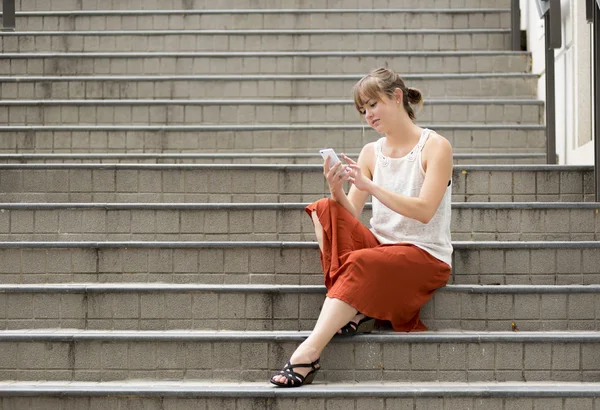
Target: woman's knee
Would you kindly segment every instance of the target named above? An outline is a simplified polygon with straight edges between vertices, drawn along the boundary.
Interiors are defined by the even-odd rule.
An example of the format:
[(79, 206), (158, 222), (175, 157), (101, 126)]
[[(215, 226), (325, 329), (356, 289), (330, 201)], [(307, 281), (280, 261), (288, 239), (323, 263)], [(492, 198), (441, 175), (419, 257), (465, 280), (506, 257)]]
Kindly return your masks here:
[(316, 227), (322, 228), (318, 215), (324, 213), (324, 211), (328, 209), (332, 206), (335, 206), (334, 203), (337, 204), (337, 202), (330, 198), (323, 198), (318, 200), (311, 205), (312, 212), (311, 213), (311, 217)]
[(337, 204), (337, 202), (331, 198), (322, 198), (314, 202), (314, 209), (320, 209), (327, 208), (333, 205), (333, 204)]

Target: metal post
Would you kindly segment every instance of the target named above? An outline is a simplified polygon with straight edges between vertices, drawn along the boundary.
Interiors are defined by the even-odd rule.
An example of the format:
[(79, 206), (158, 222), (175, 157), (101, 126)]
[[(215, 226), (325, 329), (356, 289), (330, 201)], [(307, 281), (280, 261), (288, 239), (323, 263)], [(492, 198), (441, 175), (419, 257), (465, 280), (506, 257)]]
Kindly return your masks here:
[(15, 31), (15, 0), (3, 0), (3, 11), (2, 15), (3, 25), (2, 31)]
[(594, 1), (593, 8), (593, 28), (592, 32), (593, 38), (593, 52), (592, 56), (593, 72), (593, 91), (594, 143), (594, 150), (595, 148), (594, 159), (595, 189), (595, 201), (600, 203), (600, 77), (598, 74), (598, 69), (600, 66), (600, 10)]
[(555, 108), (555, 60), (554, 49), (552, 45), (551, 27), (550, 20), (550, 14), (554, 11), (552, 9), (544, 15), (545, 30), (545, 65), (546, 71), (545, 75), (546, 93), (546, 146), (547, 150), (546, 155), (547, 164), (557, 164), (556, 147), (556, 131)]
[(521, 50), (521, 42), (520, 19), (520, 0), (512, 0), (511, 3), (511, 47), (513, 51), (517, 51)]

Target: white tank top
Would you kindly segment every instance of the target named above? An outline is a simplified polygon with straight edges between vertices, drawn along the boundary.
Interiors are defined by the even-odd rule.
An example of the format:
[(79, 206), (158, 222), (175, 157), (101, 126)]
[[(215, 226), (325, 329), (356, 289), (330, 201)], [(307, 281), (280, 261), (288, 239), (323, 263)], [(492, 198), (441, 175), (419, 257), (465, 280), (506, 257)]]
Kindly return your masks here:
[[(373, 196), (372, 201), (372, 207), (371, 230), (381, 244), (410, 243), (423, 249), (436, 258), (451, 266), (453, 248), (451, 242), (450, 226), (451, 214), (451, 184), (449, 184), (437, 211), (429, 223), (424, 224), (416, 220), (402, 215), (389, 209)], [(405, 196), (418, 197), (425, 178), (425, 172), (422, 165), (421, 152), (432, 130), (424, 129), (417, 144), (410, 153), (401, 158), (390, 158), (382, 155), (382, 145), (385, 137), (378, 140), (375, 145), (376, 159), (373, 177), (373, 181), (378, 185), (388, 190)]]

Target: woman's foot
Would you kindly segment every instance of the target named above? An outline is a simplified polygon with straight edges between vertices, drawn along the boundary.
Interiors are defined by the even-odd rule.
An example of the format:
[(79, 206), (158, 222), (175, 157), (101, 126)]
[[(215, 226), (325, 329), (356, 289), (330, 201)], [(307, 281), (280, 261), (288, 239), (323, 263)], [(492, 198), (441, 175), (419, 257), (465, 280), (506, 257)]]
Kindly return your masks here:
[[(303, 367), (295, 367), (293, 371), (304, 377), (315, 370), (320, 368), (320, 364), (316, 363), (313, 368), (309, 365), (315, 362), (319, 359), (319, 354), (313, 347), (305, 347), (301, 345), (292, 355), (288, 363), (292, 365), (305, 364), (309, 366)], [(277, 374), (270, 379), (275, 384), (281, 384), (293, 386), (298, 386), (303, 382), (298, 379), (288, 379), (285, 375)]]
[(337, 335), (351, 336), (357, 333), (369, 333), (373, 330), (375, 323), (375, 319), (370, 318), (363, 314), (357, 313), (355, 317), (342, 328), (337, 331)]

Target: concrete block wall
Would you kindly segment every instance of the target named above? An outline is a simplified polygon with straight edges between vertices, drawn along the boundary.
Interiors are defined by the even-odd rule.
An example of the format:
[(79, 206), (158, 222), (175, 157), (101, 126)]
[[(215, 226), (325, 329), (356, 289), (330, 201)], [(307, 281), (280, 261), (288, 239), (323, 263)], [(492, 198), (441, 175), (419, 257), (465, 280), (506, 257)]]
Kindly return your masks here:
[(50, 13), (37, 10), (17, 13), (18, 25), (21, 29), (29, 31), (117, 30), (126, 27), (133, 30), (180, 30), (184, 27), (212, 30), (233, 29), (323, 29), (358, 29), (365, 26), (375, 28), (436, 29), (452, 29), (505, 28), (510, 26), (510, 12), (506, 9), (488, 9), (463, 11), (456, 9), (437, 10), (408, 8), (404, 9), (330, 9), (326, 8), (320, 9), (303, 8), (292, 10), (283, 10), (271, 9), (268, 13), (255, 9), (235, 9), (225, 10), (211, 10), (189, 9), (183, 14), (174, 10), (131, 10), (127, 12), (114, 10), (95, 11), (85, 10), (56, 11)]
[[(176, 285), (139, 283), (132, 285), (121, 284), (119, 288), (108, 284), (68, 285), (6, 285), (1, 288), (4, 292), (0, 297), (0, 329), (47, 328), (113, 330), (170, 330), (185, 329), (208, 330), (212, 329), (257, 331), (310, 330), (314, 326), (324, 299), (325, 290), (322, 286), (264, 285)], [(598, 286), (500, 286), (451, 286), (438, 292), (422, 309), (421, 316), (431, 330), (510, 331), (515, 327), (520, 331), (597, 330), (600, 323), (600, 296), (591, 292)]]
[[(233, 204), (229, 203), (183, 204), (127, 204), (117, 205), (97, 204), (59, 204), (33, 203), (29, 204), (4, 204), (0, 218), (0, 241), (91, 241), (95, 240), (120, 241), (210, 240), (215, 241), (231, 240), (244, 241), (260, 240), (271, 241), (315, 241), (314, 229), (304, 210), (306, 204), (296, 203)], [(549, 203), (530, 204), (525, 203), (505, 204), (502, 208), (489, 203), (454, 203), (453, 208), (452, 227), (453, 239), (459, 241), (524, 241), (597, 241), (600, 234), (600, 218), (596, 212), (596, 203)], [(371, 215), (369, 203), (360, 218), (364, 224), (368, 225)]]
[[(66, 102), (49, 102), (36, 100), (28, 102), (12, 102), (0, 103), (1, 112), (0, 121), (26, 124), (124, 124), (161, 124), (167, 122), (174, 124), (193, 124), (199, 121), (206, 125), (227, 122), (238, 124), (272, 124), (275, 120), (282, 123), (295, 122), (310, 124), (330, 124), (351, 123), (361, 119), (355, 107), (348, 101), (326, 101), (321, 104), (297, 105), (291, 100), (286, 106), (285, 101), (275, 100), (270, 102), (262, 100), (223, 105), (218, 102), (191, 101), (185, 100), (164, 102), (158, 101), (150, 103), (146, 100), (78, 100)], [(518, 100), (501, 102), (497, 101), (460, 101), (434, 100), (427, 103), (419, 114), (421, 120), (430, 123), (437, 121), (447, 123), (456, 123), (539, 124), (543, 107), (539, 104), (522, 103)]]
[[(137, 126), (127, 125), (80, 125), (74, 130), (74, 125), (54, 125), (19, 126), (0, 128), (0, 150), (4, 153), (24, 152), (57, 153), (145, 153), (149, 152), (192, 153), (235, 153), (240, 152), (281, 153), (281, 146), (289, 147), (285, 152), (315, 153), (322, 146), (335, 146), (343, 152), (359, 152), (363, 145), (376, 138), (376, 134), (366, 129), (364, 124), (345, 125), (343, 130), (337, 125), (308, 125), (298, 124), (293, 127), (285, 125), (256, 125), (248, 126), (232, 125), (224, 129), (217, 125), (172, 126), (152, 125)], [(453, 144), (457, 151), (464, 153), (541, 153), (545, 143), (544, 132), (539, 126), (525, 125), (457, 125), (437, 126)]]
[[(254, 165), (250, 164), (218, 165), (66, 164), (0, 164), (3, 173), (0, 177), (0, 201), (5, 202), (311, 202), (329, 193), (320, 165)], [(459, 202), (512, 202), (541, 201), (572, 202), (593, 200), (593, 173), (591, 167), (583, 166), (552, 168), (545, 166), (465, 166), (454, 167), (452, 199)]]
[[(132, 52), (112, 53), (59, 53), (45, 57), (35, 53), (20, 53), (4, 54), (1, 59), (0, 74), (18, 76), (24, 73), (56, 75), (107, 75), (135, 75), (236, 74), (242, 70), (242, 65), (252, 64), (254, 73), (273, 74), (280, 72), (300, 74), (327, 74), (335, 70), (342, 74), (366, 73), (373, 68), (386, 63), (390, 66), (405, 67), (405, 73), (452, 74), (527, 72), (530, 62), (528, 54), (523, 52), (489, 51), (444, 51), (439, 53), (411, 51), (327, 52), (252, 52), (235, 54), (226, 51), (189, 53), (161, 51), (147, 54), (137, 54)], [(217, 84), (204, 88), (204, 94), (198, 97), (239, 97), (242, 92), (240, 81), (231, 81), (225, 86)], [(323, 89), (315, 85), (309, 89), (301, 87), (297, 97), (337, 97), (334, 95), (325, 95)], [(276, 97), (261, 87), (261, 93), (254, 97)], [(239, 57), (251, 57), (248, 61)]]
[[(227, 79), (227, 81), (243, 81), (238, 94), (231, 98), (255, 97), (260, 90), (269, 89), (271, 94), (277, 90), (277, 96), (283, 98), (297, 97), (307, 86), (311, 91), (310, 98), (320, 94), (326, 89), (327, 97), (342, 99), (351, 103), (348, 91), (360, 77), (356, 75), (335, 76), (303, 74), (296, 74), (290, 78), (284, 77), (298, 71), (298, 67), (292, 65), (282, 66), (280, 71), (260, 78), (249, 76), (260, 74), (261, 70), (267, 70), (269, 63), (262, 63), (266, 67), (261, 67), (261, 58), (250, 56), (245, 58), (240, 57), (224, 67), (215, 67), (214, 72), (192, 76), (133, 76), (124, 80), (116, 76), (91, 77), (87, 76), (46, 76), (39, 78), (34, 74), (43, 74), (41, 66), (39, 73), (32, 71), (31, 76), (15, 78), (8, 76), (4, 76), (0, 85), (0, 95), (3, 100), (28, 100), (111, 99), (201, 98), (205, 96), (207, 82), (224, 81), (219, 75), (228, 74), (246, 74), (247, 76)], [(434, 74), (426, 75), (417, 74), (405, 74), (404, 78), (426, 95), (428, 104), (430, 99), (461, 97), (484, 97), (492, 94), (498, 97), (517, 98), (525, 104), (537, 103), (527, 98), (535, 92), (536, 77), (526, 73)], [(358, 122), (358, 114), (352, 119)], [(303, 57), (294, 57), (297, 61)]]

